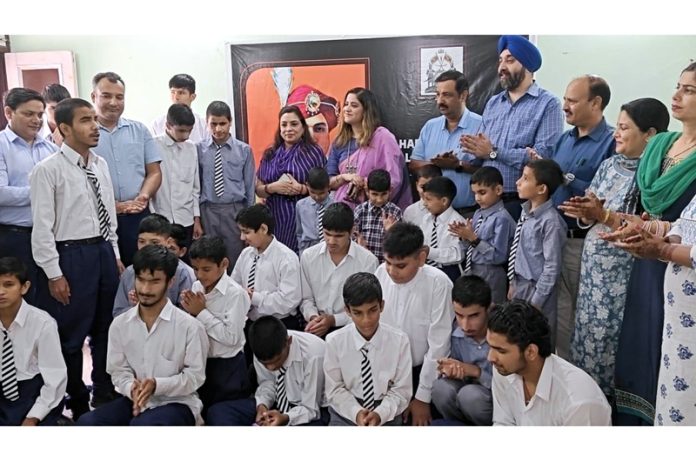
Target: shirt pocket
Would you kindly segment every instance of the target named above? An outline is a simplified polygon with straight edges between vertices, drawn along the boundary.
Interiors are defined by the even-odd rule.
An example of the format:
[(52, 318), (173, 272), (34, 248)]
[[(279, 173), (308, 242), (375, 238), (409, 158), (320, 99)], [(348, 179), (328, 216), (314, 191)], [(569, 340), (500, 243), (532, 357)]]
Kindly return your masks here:
[(161, 353), (158, 361), (155, 365), (155, 377), (169, 377), (177, 375), (180, 371), (180, 367), (178, 361), (170, 360)]

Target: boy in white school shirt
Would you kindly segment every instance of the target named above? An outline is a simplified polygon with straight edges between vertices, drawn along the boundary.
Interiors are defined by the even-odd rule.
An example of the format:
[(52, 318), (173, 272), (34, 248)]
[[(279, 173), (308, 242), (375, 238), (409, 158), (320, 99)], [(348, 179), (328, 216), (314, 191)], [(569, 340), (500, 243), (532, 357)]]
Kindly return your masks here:
[(302, 293), (302, 302), (300, 306), (304, 318), (308, 323), (304, 331), (323, 337), (328, 333), (349, 323), (350, 319), (344, 308), (342, 293), (343, 284), (350, 275), (361, 271), (374, 272), (378, 265), (377, 257), (368, 250), (351, 240), (353, 224), (353, 211), (344, 203), (333, 203), (327, 207), (323, 217), (323, 227), (324, 241), (306, 250), (300, 257)]
[(374, 272), (381, 284), (384, 295), (385, 308), (382, 322), (405, 332), (409, 337), (413, 367), (414, 396), (404, 417), (405, 422), (410, 415), (412, 425), (428, 425), (432, 419), (430, 406), (432, 386), (437, 376), (437, 359), (448, 356), (450, 349), (450, 336), (454, 316), (451, 308), (452, 302), (451, 295), (453, 284), (443, 272), (429, 265), (424, 265), (427, 255), (427, 248), (423, 243), (423, 235), (419, 227), (409, 223), (397, 223), (386, 233), (384, 242), (385, 262)]
[(407, 409), (413, 391), (411, 371), (411, 358), (409, 340), (405, 333), (380, 321), (384, 305), (380, 283), (373, 274), (361, 272), (349, 276), (344, 285), (343, 294), (346, 311), (352, 319), (352, 323), (328, 335), (324, 365), (326, 395), (329, 406), (330, 426), (356, 425), (361, 426), (402, 425), (402, 413)]
[(416, 188), (420, 199), (406, 208), (403, 213), (402, 220), (408, 222), (418, 225), (421, 223), (423, 218), (429, 213), (425, 206), (423, 199), (423, 187), (431, 178), (443, 176), (441, 168), (433, 164), (426, 164), (418, 169), (415, 173), (416, 181)]

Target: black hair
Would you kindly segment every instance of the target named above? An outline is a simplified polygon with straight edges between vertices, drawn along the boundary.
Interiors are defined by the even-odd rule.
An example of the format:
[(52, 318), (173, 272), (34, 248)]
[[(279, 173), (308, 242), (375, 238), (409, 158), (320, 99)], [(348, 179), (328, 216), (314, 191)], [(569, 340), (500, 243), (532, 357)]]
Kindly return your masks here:
[(303, 133), (299, 142), (310, 145), (316, 144), (311, 134), (305, 118), (300, 108), (295, 105), (289, 105), (282, 108), (281, 109), (278, 115), (278, 127), (276, 131), (273, 144), (265, 150), (263, 156), (265, 159), (269, 159), (273, 157), (279, 147), (285, 143), (285, 142), (281, 135), (280, 124), (280, 120), (284, 114), (292, 113), (297, 116), (303, 129)]
[(518, 346), (520, 351), (524, 351), (530, 344), (535, 344), (538, 348), (540, 356), (546, 358), (552, 353), (551, 334), (549, 324), (544, 314), (533, 306), (527, 301), (519, 299), (515, 299), (501, 304), (495, 305), (489, 310), (487, 328), (492, 332), (506, 336), (507, 341)]
[(450, 204), (458, 192), (455, 184), (449, 177), (441, 176), (430, 179), (423, 187), (423, 192), (428, 192), (438, 198), (447, 198)]
[(206, 110), (206, 120), (213, 116), (217, 116), (226, 117), (231, 123), (232, 117), (230, 106), (226, 103), (222, 101), (212, 101), (208, 106)]
[(442, 169), (436, 165), (432, 164), (427, 164), (417, 169), (415, 173), (416, 180), (422, 178), (431, 179), (435, 177), (439, 177), (443, 175), (442, 173)]
[(687, 67), (682, 70), (681, 74), (683, 74), (685, 72), (696, 72), (696, 61), (692, 62), (687, 66)]
[(401, 221), (394, 224), (389, 230), (385, 232), (383, 247), (384, 254), (390, 257), (399, 259), (413, 255), (422, 249), (424, 244), (424, 236), (422, 231), (419, 226), (407, 222)]
[(194, 126), (195, 122), (195, 118), (192, 109), (188, 106), (184, 104), (177, 103), (171, 105), (168, 110), (167, 115), (167, 123), (172, 126)]
[(342, 292), (344, 303), (346, 307), (357, 307), (375, 301), (380, 302), (383, 300), (382, 289), (379, 281), (374, 274), (366, 272), (358, 272), (349, 276), (345, 281)]
[(196, 91), (196, 84), (195, 79), (191, 76), (187, 74), (175, 74), (169, 81), (169, 88), (187, 89), (193, 95)]
[(458, 94), (461, 95), (465, 91), (469, 91), (469, 83), (465, 76), (461, 72), (454, 70), (449, 70), (440, 74), (435, 80), (436, 83), (438, 83), (452, 80), (455, 81), (455, 87)]
[(138, 229), (138, 234), (149, 233), (166, 237), (170, 237), (172, 232), (171, 227), (171, 223), (163, 216), (156, 213), (152, 213), (141, 220)]
[(98, 73), (93, 77), (92, 82), (93, 90), (102, 79), (106, 79), (110, 82), (116, 84), (121, 83), (125, 91), (125, 83), (119, 75), (114, 72), (104, 72)]
[(336, 202), (327, 206), (324, 212), (322, 223), (323, 229), (331, 231), (342, 232), (351, 232), (354, 225), (354, 214), (348, 205), (342, 202)]
[(462, 276), (455, 280), (452, 291), (452, 300), (463, 307), (475, 305), (479, 305), (487, 309), (491, 304), (492, 295), (490, 286), (485, 280), (478, 276), (473, 275)]
[(591, 100), (598, 96), (600, 97), (602, 101), (600, 106), (602, 111), (605, 109), (610, 101), (611, 93), (610, 88), (608, 84), (605, 79), (596, 75), (591, 75), (589, 74), (584, 76), (587, 80), (589, 85), (589, 100)]
[(559, 165), (554, 160), (548, 159), (537, 159), (529, 162), (526, 166), (530, 168), (534, 173), (537, 184), (542, 185), (546, 185), (548, 189), (548, 195), (550, 198), (562, 183), (564, 179), (563, 172)]
[(54, 115), (55, 123), (62, 135), (66, 135), (60, 127), (63, 123), (72, 127), (75, 110), (79, 108), (85, 108), (92, 109), (93, 107), (88, 101), (78, 98), (69, 98), (61, 101), (56, 105)]
[(666, 132), (669, 124), (670, 116), (667, 107), (660, 101), (654, 98), (640, 98), (622, 105), (619, 111), (625, 111), (627, 115), (632, 119), (641, 132), (646, 133), (650, 128), (654, 128), (657, 133)]
[(133, 259), (133, 269), (136, 276), (145, 271), (153, 273), (159, 269), (165, 273), (167, 282), (175, 276), (179, 261), (175, 254), (162, 245), (148, 245), (135, 252)]
[(380, 192), (388, 192), (390, 188), (391, 184), (391, 178), (389, 172), (383, 169), (375, 169), (369, 173), (367, 180), (367, 188), (369, 191)]
[(242, 210), (241, 210), (236, 217), (237, 224), (248, 228), (254, 231), (258, 231), (262, 224), (266, 224), (269, 234), (273, 235), (275, 224), (275, 219), (269, 207), (263, 204), (255, 204)]
[(0, 276), (7, 275), (14, 276), (19, 280), (20, 284), (24, 285), (28, 280), (28, 271), (26, 266), (19, 258), (12, 256), (6, 256), (4, 257), (0, 257)]
[(329, 188), (329, 184), (330, 180), (328, 173), (325, 168), (319, 167), (314, 167), (308, 171), (307, 176), (307, 186), (313, 189), (318, 190), (324, 190)]
[(176, 245), (180, 248), (186, 248), (188, 241), (188, 237), (186, 229), (184, 226), (178, 223), (172, 223), (171, 226), (171, 232), (170, 237), (175, 241)]
[(43, 91), (41, 95), (46, 103), (49, 102), (53, 102), (57, 103), (63, 100), (71, 97), (69, 91), (62, 85), (57, 83), (53, 83), (46, 86)]
[(267, 361), (275, 358), (282, 353), (288, 338), (287, 329), (283, 323), (275, 317), (271, 316), (262, 316), (250, 325), (248, 336), (249, 345), (253, 353), (259, 361)]
[(213, 262), (218, 265), (227, 257), (227, 248), (222, 238), (218, 236), (203, 235), (203, 236), (193, 242), (189, 251), (189, 259), (205, 259)]
[(499, 185), (503, 186), (503, 177), (501, 173), (497, 168), (489, 166), (485, 166), (478, 169), (471, 177), (470, 184), (477, 184), (486, 187), (494, 187)]
[(8, 107), (14, 111), (22, 104), (34, 100), (41, 102), (45, 109), (45, 102), (43, 97), (37, 91), (26, 88), (12, 88), (6, 95), (4, 99), (4, 106)]

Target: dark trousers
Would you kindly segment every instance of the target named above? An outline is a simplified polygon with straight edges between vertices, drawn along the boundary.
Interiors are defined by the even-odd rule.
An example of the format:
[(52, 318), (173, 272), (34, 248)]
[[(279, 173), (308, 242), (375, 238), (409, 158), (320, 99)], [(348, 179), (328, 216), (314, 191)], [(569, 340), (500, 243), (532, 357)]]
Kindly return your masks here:
[[(18, 381), (19, 398), (14, 401), (7, 400), (0, 391), (0, 426), (19, 426), (33, 406), (39, 395), (44, 382), (41, 375), (37, 374), (32, 378), (28, 380)], [(40, 423), (40, 425), (54, 425), (63, 411), (63, 403), (61, 402), (56, 408), (52, 409), (49, 413)]]
[[(213, 426), (250, 426), (255, 423), (256, 413), (256, 402), (254, 397), (232, 401), (220, 402), (212, 406), (208, 412), (208, 417), (206, 420), (206, 425)], [(323, 407), (320, 410), (320, 417), (314, 420), (300, 426), (329, 426), (330, 415), (327, 408)]]
[(125, 267), (131, 266), (133, 256), (137, 250), (138, 229), (142, 219), (151, 214), (148, 208), (137, 214), (118, 214), (117, 219), (118, 226), (117, 230), (120, 258)]
[(83, 365), (82, 347), (86, 337), (90, 335), (90, 346), (93, 364), (91, 377), (93, 382), (93, 392), (98, 395), (106, 395), (114, 391), (110, 376), (106, 372), (106, 359), (108, 332), (112, 319), (112, 310), (119, 279), (115, 256), (111, 244), (103, 240), (93, 244), (56, 245), (58, 250), (60, 267), (70, 287), (70, 303), (64, 306), (50, 295), (47, 278), (43, 271), (39, 272), (40, 285), (38, 306), (51, 315), (57, 322), (63, 356), (66, 363), (68, 377), (67, 392), (70, 397), (70, 407), (74, 409), (77, 404), (84, 408), (87, 403), (89, 394), (82, 379)]
[(515, 221), (518, 221), (521, 215), (522, 206), (522, 201), (516, 193), (507, 193), (503, 195), (502, 201), (503, 199), (505, 209), (507, 210)]
[(462, 270), (459, 264), (453, 264), (449, 265), (440, 267), (440, 270), (445, 273), (452, 282), (456, 281), (462, 274)]
[(133, 418), (133, 402), (124, 396), (117, 399), (105, 404), (94, 410), (84, 414), (77, 420), (77, 425), (82, 426), (124, 426), (128, 425), (135, 426), (195, 426), (195, 418), (188, 406), (180, 403), (172, 403), (146, 410)]
[(17, 258), (23, 262), (27, 268), (28, 274), (28, 278), (31, 283), (30, 288), (24, 298), (29, 304), (36, 305), (36, 297), (38, 286), (38, 268), (33, 258), (31, 242), (31, 232), (30, 228), (21, 228), (17, 226), (4, 226), (0, 225), (0, 257), (13, 256)]
[(248, 378), (246, 361), (244, 352), (240, 352), (236, 356), (229, 358), (207, 358), (205, 383), (198, 389), (198, 393), (204, 405), (203, 415), (205, 420), (205, 415), (208, 408), (215, 403), (228, 400), (235, 400), (247, 397), (250, 393)]

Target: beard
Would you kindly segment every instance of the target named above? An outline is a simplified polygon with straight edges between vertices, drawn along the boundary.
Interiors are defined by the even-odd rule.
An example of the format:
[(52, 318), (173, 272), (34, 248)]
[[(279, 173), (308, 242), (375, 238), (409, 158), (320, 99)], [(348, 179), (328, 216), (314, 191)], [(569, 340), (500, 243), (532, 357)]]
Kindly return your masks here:
[(524, 79), (525, 74), (525, 70), (521, 69), (518, 73), (511, 73), (504, 71), (500, 77), (500, 83), (502, 88), (509, 91), (518, 88)]

